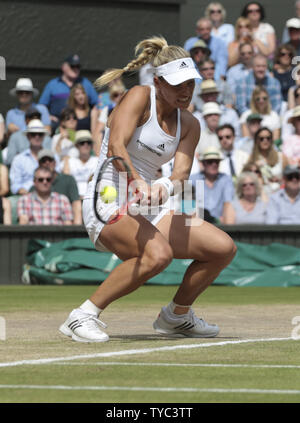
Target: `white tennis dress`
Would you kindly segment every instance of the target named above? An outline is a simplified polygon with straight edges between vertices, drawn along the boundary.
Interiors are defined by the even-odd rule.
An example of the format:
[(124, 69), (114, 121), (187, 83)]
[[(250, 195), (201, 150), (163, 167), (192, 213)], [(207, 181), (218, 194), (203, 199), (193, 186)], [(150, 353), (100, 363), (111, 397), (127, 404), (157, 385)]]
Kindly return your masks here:
[[(142, 178), (149, 184), (153, 181), (157, 179), (157, 172), (163, 164), (167, 162), (175, 155), (180, 139), (181, 133), (180, 110), (177, 108), (177, 125), (176, 136), (174, 137), (164, 132), (157, 121), (155, 87), (150, 85), (151, 91), (151, 106), (149, 119), (144, 125), (137, 127), (127, 147), (127, 150), (133, 165)], [(109, 128), (106, 128), (98, 163), (93, 179), (89, 182), (87, 191), (83, 203), (83, 220), (89, 236), (98, 251), (107, 251), (98, 238), (104, 224), (96, 218), (93, 207), (93, 198), (97, 176), (100, 168), (107, 157), (108, 145), (110, 133)], [(119, 174), (111, 164), (107, 171), (105, 177), (105, 182), (109, 185), (114, 185), (118, 190)], [(146, 215), (144, 217), (154, 225), (158, 223), (161, 219), (171, 208), (164, 205), (159, 207), (159, 213)], [(115, 202), (105, 205), (105, 218), (109, 218), (113, 213), (119, 209), (120, 205), (117, 198)]]

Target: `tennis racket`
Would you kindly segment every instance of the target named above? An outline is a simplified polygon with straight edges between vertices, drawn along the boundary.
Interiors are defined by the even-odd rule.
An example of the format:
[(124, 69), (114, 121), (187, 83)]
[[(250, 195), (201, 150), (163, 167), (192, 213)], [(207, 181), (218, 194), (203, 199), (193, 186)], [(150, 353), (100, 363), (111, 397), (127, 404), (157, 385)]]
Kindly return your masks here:
[[(134, 181), (132, 174), (131, 169), (123, 158), (118, 156), (112, 156), (105, 160), (101, 166), (96, 179), (93, 202), (95, 215), (99, 221), (105, 224), (113, 224), (120, 220), (129, 210), (131, 206), (138, 204), (144, 195), (143, 193), (134, 188), (134, 184), (130, 184)], [(113, 185), (113, 182), (107, 182), (112, 180), (112, 174), (119, 176), (118, 184)], [(113, 209), (117, 202), (118, 206), (119, 206), (117, 210)], [(110, 210), (114, 210), (112, 214), (110, 214)], [(124, 169), (121, 171), (118, 169)]]

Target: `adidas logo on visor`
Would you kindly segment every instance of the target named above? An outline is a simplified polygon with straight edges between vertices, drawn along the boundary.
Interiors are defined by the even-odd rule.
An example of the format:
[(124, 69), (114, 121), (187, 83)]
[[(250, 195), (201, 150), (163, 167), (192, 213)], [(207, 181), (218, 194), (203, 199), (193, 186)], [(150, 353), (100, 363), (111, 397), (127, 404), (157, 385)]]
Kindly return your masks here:
[(187, 68), (188, 66), (184, 61), (180, 64), (179, 69)]

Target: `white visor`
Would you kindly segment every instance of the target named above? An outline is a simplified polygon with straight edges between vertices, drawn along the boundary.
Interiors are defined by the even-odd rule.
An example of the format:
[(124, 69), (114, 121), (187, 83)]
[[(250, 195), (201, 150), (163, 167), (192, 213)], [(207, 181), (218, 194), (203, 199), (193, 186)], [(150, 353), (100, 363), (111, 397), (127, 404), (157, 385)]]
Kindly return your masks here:
[(188, 58), (178, 59), (170, 62), (160, 66), (156, 67), (154, 71), (156, 76), (160, 77), (161, 76), (171, 85), (177, 85), (188, 80), (193, 79), (202, 79), (201, 75), (198, 72), (195, 67), (195, 64), (191, 58), (187, 57)]

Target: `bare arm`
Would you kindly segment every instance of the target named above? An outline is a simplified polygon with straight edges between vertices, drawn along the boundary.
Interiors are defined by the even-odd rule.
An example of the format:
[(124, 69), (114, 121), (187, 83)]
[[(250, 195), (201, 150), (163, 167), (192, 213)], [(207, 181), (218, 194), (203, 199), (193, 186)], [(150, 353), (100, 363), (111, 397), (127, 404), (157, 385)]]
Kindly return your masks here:
[(234, 224), (235, 224), (235, 211), (232, 205), (233, 204), (226, 202), (228, 203), (224, 203), (223, 214), (222, 219), (224, 224), (229, 224), (227, 225)]
[(4, 214), (3, 215), (3, 223), (7, 225), (12, 224), (12, 219), (11, 204), (9, 200), (7, 198), (3, 197), (2, 200)]
[(77, 200), (72, 202), (73, 220), (73, 224), (76, 224), (81, 225), (82, 223), (82, 207), (81, 200)]
[(9, 180), (8, 169), (5, 165), (1, 164), (0, 165), (0, 196), (5, 196), (9, 191)]

